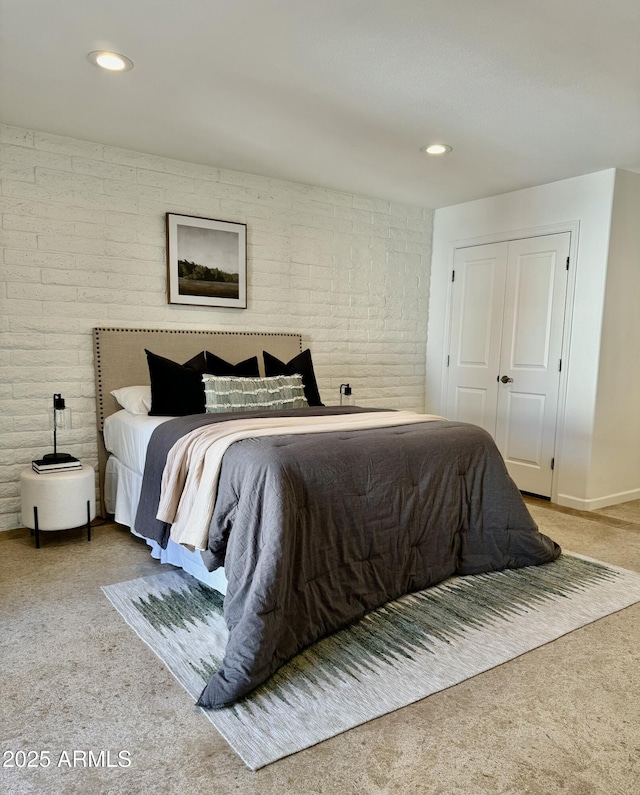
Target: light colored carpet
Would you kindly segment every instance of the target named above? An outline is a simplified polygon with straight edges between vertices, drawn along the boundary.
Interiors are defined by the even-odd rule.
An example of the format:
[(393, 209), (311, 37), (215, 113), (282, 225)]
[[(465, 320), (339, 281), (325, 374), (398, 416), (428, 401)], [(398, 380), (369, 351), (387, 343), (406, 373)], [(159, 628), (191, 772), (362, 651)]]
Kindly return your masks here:
[[(431, 589), (402, 598), (374, 612), (356, 624), (321, 641), (292, 660), (247, 698), (230, 708), (202, 711), (252, 771), (488, 670), (589, 623), (640, 601), (640, 575), (577, 556), (565, 555), (548, 565), (461, 578), (457, 577)], [(185, 574), (171, 571), (102, 588), (124, 619), (162, 660), (195, 701), (224, 654), (227, 632), (222, 615), (222, 596)]]
[[(509, 662), (252, 772), (190, 701), (188, 695), (148, 646), (139, 640), (106, 598), (100, 587), (164, 571), (125, 527), (95, 522), (90, 544), (83, 530), (46, 534), (38, 551), (27, 529), (0, 533), (0, 650), (3, 696), (0, 712), (0, 736), (3, 751), (31, 749), (50, 751), (53, 761), (70, 751), (129, 751), (129, 767), (82, 767), (0, 768), (0, 792), (18, 795), (136, 795), (140, 793), (206, 795), (638, 795), (640, 791), (640, 724), (637, 695), (640, 691), (640, 603), (598, 620)], [(531, 512), (541, 529), (565, 548), (640, 573), (640, 523), (558, 508), (544, 501), (526, 498)]]
[(607, 507), (594, 512), (594, 516), (600, 518), (610, 517), (634, 524), (640, 525), (640, 500), (635, 500)]

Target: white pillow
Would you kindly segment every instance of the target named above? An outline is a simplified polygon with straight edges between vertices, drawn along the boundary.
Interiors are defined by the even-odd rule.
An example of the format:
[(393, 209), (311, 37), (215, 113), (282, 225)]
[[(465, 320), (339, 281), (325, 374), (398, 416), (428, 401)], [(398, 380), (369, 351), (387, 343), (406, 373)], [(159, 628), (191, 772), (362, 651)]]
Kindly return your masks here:
[(110, 393), (116, 400), (123, 409), (133, 414), (148, 414), (151, 407), (151, 390), (150, 386), (129, 386), (114, 390)]

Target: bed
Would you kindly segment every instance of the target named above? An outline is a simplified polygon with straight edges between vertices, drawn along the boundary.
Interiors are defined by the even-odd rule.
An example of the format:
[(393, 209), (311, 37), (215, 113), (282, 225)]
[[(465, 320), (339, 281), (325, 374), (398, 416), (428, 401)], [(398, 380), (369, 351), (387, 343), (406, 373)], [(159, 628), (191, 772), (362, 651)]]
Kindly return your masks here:
[(278, 397), (293, 389), (304, 391), (304, 403), (271, 403), (269, 411), (235, 403), (222, 388), (226, 384), (251, 383), (251, 377), (198, 376), (199, 389), (204, 385), (208, 410), (174, 416), (146, 416), (144, 404), (135, 413), (118, 405), (111, 392), (147, 384), (153, 361), (145, 350), (178, 364), (206, 352), (235, 367), (257, 357), (260, 372), (254, 383), (271, 385), (270, 362), (298, 363), (303, 353), (301, 335), (99, 328), (95, 330), (96, 395), (100, 428), (100, 481), (106, 509), (150, 544), (153, 556), (182, 569), (225, 594), (224, 612), (230, 635), (224, 659), (197, 702), (205, 708), (226, 707), (248, 694), (301, 649), (401, 595), (433, 585), (454, 574), (471, 574), (549, 562), (561, 554), (558, 545), (538, 531), (490, 436), (480, 428), (432, 416), (362, 407), (330, 407), (309, 398), (308, 384), (296, 374), (282, 376), (286, 384), (273, 391)]

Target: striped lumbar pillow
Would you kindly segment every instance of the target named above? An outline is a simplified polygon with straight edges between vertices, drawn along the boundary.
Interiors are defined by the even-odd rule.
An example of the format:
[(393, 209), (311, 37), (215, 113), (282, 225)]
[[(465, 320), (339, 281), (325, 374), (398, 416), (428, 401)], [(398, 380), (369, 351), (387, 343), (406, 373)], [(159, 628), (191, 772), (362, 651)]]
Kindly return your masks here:
[(303, 408), (308, 406), (304, 393), (301, 375), (276, 376), (263, 378), (257, 378), (226, 376), (217, 376), (205, 374), (202, 378), (205, 390), (205, 405), (207, 413), (259, 410), (270, 410)]

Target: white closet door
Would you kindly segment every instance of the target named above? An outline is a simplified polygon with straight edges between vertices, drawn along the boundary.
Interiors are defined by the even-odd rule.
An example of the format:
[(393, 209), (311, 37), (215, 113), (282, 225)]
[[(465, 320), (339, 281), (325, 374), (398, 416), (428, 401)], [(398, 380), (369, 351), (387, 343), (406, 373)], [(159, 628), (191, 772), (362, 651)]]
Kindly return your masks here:
[(480, 426), (495, 437), (498, 388), (496, 377), (500, 366), (500, 358), (507, 252), (507, 244), (491, 244), (455, 250), (452, 317), (447, 404), (447, 417), (452, 420), (467, 422)]
[(570, 233), (509, 241), (498, 395), (496, 441), (511, 475), (521, 490), (544, 496), (551, 496), (552, 474), (558, 406), (559, 384)]
[(560, 369), (570, 233), (561, 233), (455, 250), (446, 415), (451, 419), (479, 425), (492, 434), (519, 489), (546, 497), (551, 497)]

